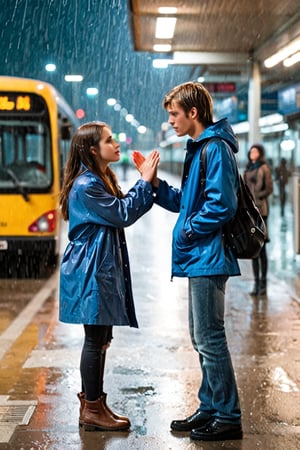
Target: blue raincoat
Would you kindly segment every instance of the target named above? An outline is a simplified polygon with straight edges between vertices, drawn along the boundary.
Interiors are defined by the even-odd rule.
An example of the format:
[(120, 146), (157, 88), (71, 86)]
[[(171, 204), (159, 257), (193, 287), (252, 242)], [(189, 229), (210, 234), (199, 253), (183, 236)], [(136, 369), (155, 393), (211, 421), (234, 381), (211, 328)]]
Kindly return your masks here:
[(82, 324), (111, 325), (127, 325), (138, 328), (133, 299), (129, 262), (125, 236), (123, 228), (132, 224), (150, 209), (153, 203), (153, 193), (151, 184), (141, 179), (129, 190), (125, 197), (120, 199), (108, 193), (102, 180), (90, 171), (86, 170), (76, 178), (69, 195), (69, 242), (62, 259), (60, 271), (60, 291), (59, 318), (62, 322)]
[[(237, 206), (238, 172), (234, 153), (238, 152), (238, 144), (232, 129), (225, 118), (204, 129), (197, 140), (187, 139), (187, 151), (184, 166), (181, 190), (168, 185), (166, 181), (160, 181), (155, 202), (161, 206), (173, 212), (179, 212), (179, 216), (173, 231), (172, 248), (172, 276), (183, 277), (191, 277), (221, 275), (239, 275), (240, 271), (237, 260), (229, 250), (224, 248), (222, 236), (222, 226), (234, 216)], [(223, 140), (214, 140), (208, 145), (206, 153), (206, 185), (204, 194), (201, 184), (201, 151), (208, 140), (216, 137)]]

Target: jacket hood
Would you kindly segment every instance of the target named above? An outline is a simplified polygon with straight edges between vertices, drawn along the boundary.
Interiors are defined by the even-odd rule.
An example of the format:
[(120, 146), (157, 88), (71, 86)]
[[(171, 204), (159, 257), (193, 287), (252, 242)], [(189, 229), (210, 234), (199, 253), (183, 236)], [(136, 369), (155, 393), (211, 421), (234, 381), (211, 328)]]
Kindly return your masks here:
[(218, 137), (226, 141), (230, 146), (233, 152), (236, 153), (238, 152), (238, 141), (236, 136), (230, 124), (229, 123), (227, 117), (214, 123), (210, 126), (206, 128), (196, 140), (196, 142), (203, 142), (215, 137)]

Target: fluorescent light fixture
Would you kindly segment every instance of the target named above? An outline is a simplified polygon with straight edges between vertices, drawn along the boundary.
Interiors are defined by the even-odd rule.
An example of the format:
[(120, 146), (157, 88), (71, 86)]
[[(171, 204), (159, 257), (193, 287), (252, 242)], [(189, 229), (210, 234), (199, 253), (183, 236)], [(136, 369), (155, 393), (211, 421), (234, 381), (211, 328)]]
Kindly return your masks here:
[(300, 51), (298, 51), (298, 52), (283, 61), (283, 65), (286, 67), (290, 67), (300, 61)]
[(174, 51), (173, 56), (174, 64), (179, 64), (183, 65), (185, 64), (189, 65), (206, 64), (234, 64), (245, 63), (247, 60), (247, 54), (242, 52), (194, 52)]
[(64, 81), (71, 82), (81, 82), (83, 80), (83, 76), (81, 75), (65, 75), (64, 79), (66, 80)]
[(47, 63), (45, 67), (46, 71), (50, 72), (54, 72), (56, 69), (56, 65), (52, 63)]
[(159, 7), (158, 9), (158, 13), (161, 14), (176, 14), (177, 12), (177, 7)]
[(140, 125), (137, 130), (139, 132), (137, 133), (144, 134), (145, 134), (147, 130), (147, 129), (144, 125)]
[(127, 137), (125, 132), (121, 132), (120, 134), (119, 132), (119, 142), (126, 142), (126, 137)]
[(134, 120), (134, 116), (131, 114), (127, 114), (125, 118), (126, 121), (130, 123)]
[[(280, 113), (276, 113), (270, 115), (259, 118), (259, 125), (261, 133), (265, 134), (273, 132), (277, 132), (284, 131), (288, 129), (288, 125), (283, 122), (283, 117)], [(235, 134), (244, 134), (249, 132), (249, 121), (245, 121), (232, 125)]]
[(262, 134), (265, 134), (279, 132), (286, 131), (288, 128), (288, 124), (284, 123), (280, 124), (278, 124), (266, 127), (262, 127), (260, 130)]
[(170, 52), (172, 48), (173, 47), (169, 44), (156, 44), (153, 46), (153, 50), (157, 52)]
[(263, 117), (260, 117), (259, 122), (259, 126), (262, 127), (266, 126), (270, 126), (284, 122), (283, 121), (283, 117), (282, 115), (278, 113), (274, 113)]
[(141, 125), (140, 124), (136, 119), (134, 119), (129, 123), (132, 123), (130, 124), (136, 128), (137, 128)]
[(86, 94), (89, 96), (95, 96), (97, 95), (99, 91), (98, 92), (98, 88), (94, 87), (91, 87), (86, 89)]
[(292, 55), (300, 50), (300, 38), (297, 38), (289, 44), (265, 60), (264, 63), (265, 67), (270, 68), (274, 67), (276, 65), (280, 62), (288, 58)]
[(245, 122), (242, 122), (235, 124), (232, 125), (233, 130), (235, 134), (244, 134), (249, 132), (249, 122), (247, 121), (243, 121)]
[(173, 60), (169, 59), (154, 59), (152, 62), (153, 67), (156, 68), (163, 69), (168, 68), (168, 65), (173, 63)]
[(283, 139), (280, 144), (281, 149), (284, 151), (290, 151), (294, 149), (295, 147), (295, 141), (291, 139)]
[(155, 37), (159, 39), (172, 39), (174, 35), (175, 27), (177, 19), (176, 18), (166, 17), (162, 17), (164, 18), (159, 17), (156, 21), (156, 28)]
[(113, 106), (117, 103), (116, 99), (112, 98), (109, 98), (107, 101), (107, 103), (109, 106)]

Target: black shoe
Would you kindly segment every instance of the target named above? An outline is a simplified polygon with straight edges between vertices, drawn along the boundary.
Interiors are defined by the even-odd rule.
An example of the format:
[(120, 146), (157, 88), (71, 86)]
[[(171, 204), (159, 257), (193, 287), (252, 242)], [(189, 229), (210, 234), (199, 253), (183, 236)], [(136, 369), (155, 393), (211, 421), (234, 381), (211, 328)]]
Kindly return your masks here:
[(203, 413), (204, 412), (197, 411), (192, 415), (183, 420), (174, 420), (172, 421), (170, 426), (172, 430), (177, 431), (183, 432), (186, 431), (192, 431), (193, 429), (203, 427), (207, 422), (211, 421), (211, 417)]
[(253, 290), (250, 292), (249, 293), (250, 296), (257, 296), (259, 292), (259, 283), (257, 280), (254, 285)]
[(235, 424), (221, 423), (215, 420), (213, 420), (204, 426), (200, 428), (192, 430), (190, 435), (191, 439), (195, 440), (210, 441), (214, 441), (233, 440), (242, 439), (243, 435), (242, 428), (240, 424)]
[(267, 295), (267, 290), (265, 289), (263, 289), (259, 291), (258, 295), (264, 297)]

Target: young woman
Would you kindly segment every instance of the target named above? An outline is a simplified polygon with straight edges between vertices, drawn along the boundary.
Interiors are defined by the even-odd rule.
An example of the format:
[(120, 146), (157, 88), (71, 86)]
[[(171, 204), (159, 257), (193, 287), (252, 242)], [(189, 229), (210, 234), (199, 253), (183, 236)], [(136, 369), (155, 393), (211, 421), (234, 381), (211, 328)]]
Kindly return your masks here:
[[(271, 171), (265, 160), (265, 153), (263, 145), (259, 144), (253, 144), (248, 153), (248, 162), (244, 174), (244, 179), (249, 188), (254, 196), (255, 202), (267, 226), (267, 220), (269, 212), (268, 197), (273, 193), (273, 183)], [(262, 295), (266, 295), (267, 287), (267, 274), (268, 264), (266, 246), (264, 245), (258, 257), (252, 260), (252, 264), (255, 281), (253, 291), (249, 294), (253, 296)], [(268, 243), (268, 237), (266, 241)]]
[(123, 228), (132, 224), (153, 206), (153, 191), (151, 182), (156, 172), (160, 154), (155, 151), (149, 155), (141, 169), (141, 177), (125, 196), (121, 191), (116, 178), (109, 164), (120, 160), (120, 144), (114, 140), (109, 126), (101, 122), (92, 122), (79, 126), (72, 140), (69, 157), (66, 165), (63, 185), (60, 197), (61, 212), (64, 219), (69, 221), (69, 242), (61, 262), (60, 279), (60, 298), (59, 317), (62, 322), (84, 325), (85, 338), (82, 350), (80, 367), (82, 390), (78, 395), (81, 404), (79, 422), (87, 430), (127, 430), (130, 426), (129, 419), (112, 412), (106, 403), (106, 395), (103, 391), (103, 377), (106, 351), (112, 339), (112, 329), (115, 324), (138, 327), (133, 300), (127, 247)]

